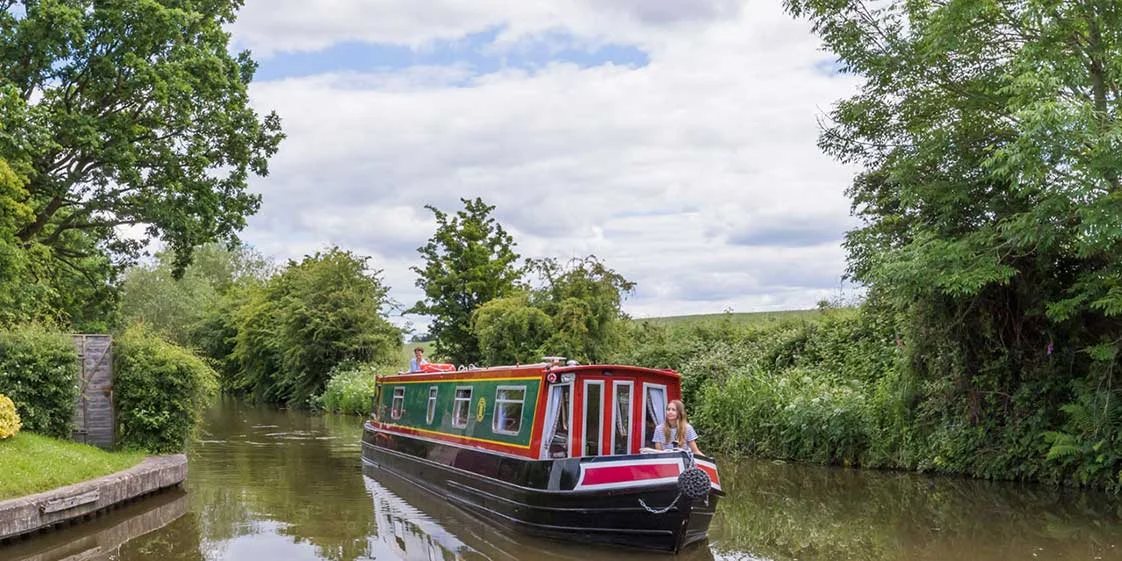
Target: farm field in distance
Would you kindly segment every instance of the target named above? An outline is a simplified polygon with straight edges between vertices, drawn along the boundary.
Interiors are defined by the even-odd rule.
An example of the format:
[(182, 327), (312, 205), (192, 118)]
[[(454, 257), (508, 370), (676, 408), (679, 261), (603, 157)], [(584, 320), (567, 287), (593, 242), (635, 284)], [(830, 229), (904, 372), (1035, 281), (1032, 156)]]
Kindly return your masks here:
[[(817, 320), (828, 316), (843, 317), (856, 313), (856, 308), (846, 307), (842, 308), (831, 308), (824, 311), (816, 309), (790, 310), (755, 312), (695, 314), (689, 315), (631, 318), (635, 322), (644, 322), (656, 324), (684, 326), (690, 324), (696, 324), (720, 321), (729, 321), (739, 324), (767, 324), (785, 321), (800, 320)], [(413, 356), (413, 349), (419, 346), (425, 349), (425, 357), (433, 361), (433, 349), (435, 342), (431, 340), (420, 342), (408, 342), (404, 344), (402, 352), (402, 359), (406, 365)]]
[(632, 318), (632, 321), (659, 324), (681, 325), (692, 323), (700, 323), (716, 321), (728, 321), (745, 324), (762, 324), (794, 320), (813, 320), (820, 319), (828, 315), (848, 315), (856, 312), (856, 308), (832, 308), (824, 311), (817, 309), (791, 310), (756, 312), (737, 312), (639, 318)]

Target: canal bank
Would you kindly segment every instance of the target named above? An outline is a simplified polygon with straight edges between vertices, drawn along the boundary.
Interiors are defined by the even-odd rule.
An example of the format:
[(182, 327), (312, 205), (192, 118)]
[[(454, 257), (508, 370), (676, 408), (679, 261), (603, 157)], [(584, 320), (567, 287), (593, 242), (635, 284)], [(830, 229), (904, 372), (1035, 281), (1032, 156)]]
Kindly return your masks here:
[(180, 485), (187, 477), (187, 455), (177, 455), (152, 457), (146, 459), (138, 465), (123, 471), (83, 482), (36, 494), (0, 502), (0, 543), (30, 533), (89, 518), (102, 511), (170, 487)]

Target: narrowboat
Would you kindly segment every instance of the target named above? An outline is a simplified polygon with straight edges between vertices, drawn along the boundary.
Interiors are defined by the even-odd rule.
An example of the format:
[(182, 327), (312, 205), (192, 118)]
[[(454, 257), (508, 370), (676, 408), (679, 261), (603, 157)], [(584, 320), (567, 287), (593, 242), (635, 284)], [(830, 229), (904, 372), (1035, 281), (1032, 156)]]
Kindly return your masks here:
[(655, 452), (652, 441), (655, 428), (662, 424), (667, 402), (680, 398), (680, 375), (674, 371), (618, 365), (584, 365), (552, 361), (539, 364), (379, 375), (370, 418), (364, 424), (362, 455), (364, 468), (392, 473), (466, 510), (504, 526), (536, 536), (579, 542), (678, 552), (691, 544), (705, 540), (722, 491), (715, 459), (681, 450)]

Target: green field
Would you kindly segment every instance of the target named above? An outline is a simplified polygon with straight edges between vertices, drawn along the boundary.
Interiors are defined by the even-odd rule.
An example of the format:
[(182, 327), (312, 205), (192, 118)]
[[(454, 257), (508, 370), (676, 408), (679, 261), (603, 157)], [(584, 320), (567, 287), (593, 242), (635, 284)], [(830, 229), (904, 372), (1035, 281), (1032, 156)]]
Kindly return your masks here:
[(633, 321), (657, 324), (681, 325), (720, 321), (728, 321), (740, 324), (765, 324), (784, 321), (799, 320), (817, 320), (828, 316), (847, 315), (853, 313), (853, 308), (841, 308), (822, 311), (817, 309), (797, 310), (791, 310), (768, 312), (722, 313), (642, 318), (634, 318)]
[(127, 469), (138, 464), (147, 455), (142, 452), (109, 452), (87, 445), (56, 439), (27, 432), (20, 432), (14, 436), (0, 441), (0, 494), (0, 500), (27, 495), (99, 477)]
[[(685, 327), (691, 324), (728, 321), (738, 324), (748, 324), (765, 325), (778, 322), (804, 320), (810, 321), (833, 317), (844, 317), (855, 313), (856, 308), (832, 308), (824, 311), (817, 309), (793, 310), (766, 312), (720, 313), (640, 318), (632, 318), (634, 322)], [(425, 356), (429, 361), (439, 362), (433, 354), (434, 340), (417, 343), (404, 343), (400, 368), (406, 368), (413, 356), (413, 349), (418, 346), (425, 348)]]

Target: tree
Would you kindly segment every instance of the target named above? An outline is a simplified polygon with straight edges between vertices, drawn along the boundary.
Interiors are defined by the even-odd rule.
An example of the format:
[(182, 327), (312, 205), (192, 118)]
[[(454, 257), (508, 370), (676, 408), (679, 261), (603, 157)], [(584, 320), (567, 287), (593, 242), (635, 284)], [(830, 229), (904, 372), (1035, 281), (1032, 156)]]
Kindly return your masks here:
[[(0, 155), (0, 326), (32, 322), (61, 325), (65, 324), (78, 331), (104, 331), (113, 322), (113, 311), (117, 301), (112, 285), (117, 271), (110, 259), (96, 250), (97, 241), (85, 232), (71, 232), (66, 236), (72, 247), (82, 247), (89, 252), (71, 262), (81, 266), (71, 267), (53, 258), (49, 249), (44, 246), (24, 244), (16, 235), (35, 218), (28, 200), (27, 181), (27, 166), (22, 164), (12, 165)], [(0, 122), (0, 146), (5, 138), (5, 127)]]
[(488, 301), (513, 294), (523, 271), (514, 264), (520, 257), (514, 251), (514, 240), (490, 214), (495, 209), (478, 198), (473, 200), (461, 199), (464, 209), (451, 216), (430, 205), (425, 206), (434, 213), (438, 227), (426, 245), (418, 249), (425, 261), (425, 267), (410, 267), (419, 277), (415, 285), (425, 293), (425, 298), (407, 311), (434, 316), (429, 333), (436, 338), (436, 354), (460, 364), (475, 363), (481, 359), (478, 342), (471, 329), (471, 318), (476, 309)]
[[(233, 346), (228, 348), (213, 336), (205, 338), (212, 344), (208, 347), (208, 355), (219, 362), (225, 376), (219, 381), (222, 389), (240, 396), (251, 397), (257, 402), (284, 403), (292, 392), (291, 384), (286, 383), (281, 370), (281, 345), (279, 341), (280, 309), (270, 298), (268, 287), (264, 282), (260, 285), (251, 283), (231, 291), (227, 297), (233, 323)], [(229, 324), (208, 316), (204, 321), (209, 326), (217, 327), (220, 332), (230, 332)], [(231, 349), (231, 354), (226, 361), (214, 356), (213, 351), (221, 351)]]
[(501, 365), (536, 362), (543, 357), (542, 347), (553, 334), (553, 326), (550, 317), (542, 310), (531, 305), (528, 294), (524, 294), (494, 299), (480, 306), (473, 314), (472, 328), (479, 345), (483, 365)]
[(584, 258), (573, 259), (563, 266), (553, 258), (531, 261), (529, 269), (537, 273), (543, 285), (534, 292), (533, 301), (552, 321), (553, 334), (541, 350), (588, 362), (601, 362), (614, 352), (620, 341), (619, 321), (627, 319), (621, 308), (623, 299), (634, 290), (635, 284), (604, 264), (594, 254)]
[(190, 261), (193, 247), (211, 240), (232, 240), (259, 205), (259, 196), (246, 190), (249, 175), (267, 175), (267, 162), (282, 140), (279, 118), (271, 113), (261, 119), (250, 106), (247, 89), (257, 66), (247, 52), (230, 55), (228, 25), (234, 21), (241, 0), (24, 0), (0, 0), (0, 122), (9, 125), (0, 136), (0, 156), (29, 162), (23, 202), (33, 215), (15, 234), (24, 248), (42, 247), (50, 261), (83, 274), (93, 266), (90, 282), (106, 281), (100, 270), (106, 264), (119, 268), (134, 260), (146, 240), (122, 238), (118, 226), (143, 225), (146, 238), (160, 237), (175, 255), (172, 271), (178, 277)]
[(25, 180), (12, 169), (6, 160), (0, 157), (0, 326), (14, 323), (23, 318), (18, 308), (20, 300), (15, 293), (24, 265), (25, 257), (19, 247), (16, 234), (33, 216), (30, 208), (24, 203), (27, 193), (23, 186)]
[(166, 251), (157, 253), (155, 262), (147, 265), (136, 265), (126, 270), (121, 290), (121, 319), (127, 325), (140, 322), (157, 331), (179, 345), (193, 344), (193, 334), (199, 329), (199, 324), (219, 306), (219, 301), (234, 285), (249, 280), (259, 281), (267, 279), (272, 267), (271, 263), (258, 252), (246, 246), (237, 245), (231, 248), (212, 243), (194, 250), (195, 258), (178, 280), (173, 274), (175, 255)]
[(286, 270), (270, 282), (269, 295), (278, 310), (276, 332), (279, 348), (283, 386), (292, 389), (285, 399), (299, 405), (305, 405), (311, 397), (322, 393), (333, 367), (345, 361), (351, 361), (387, 364), (399, 357), (402, 333), (382, 316), (383, 308), (388, 305), (388, 288), (380, 278), (381, 270), (367, 272), (368, 258), (334, 247), (307, 257), (299, 263), (290, 262)]
[(487, 364), (523, 363), (550, 355), (560, 355), (586, 362), (602, 362), (619, 350), (623, 335), (621, 322), (627, 318), (621, 309), (622, 299), (634, 289), (634, 284), (591, 255), (562, 265), (552, 258), (530, 260), (527, 270), (537, 273), (539, 284), (528, 291), (508, 297), (495, 299), (479, 307), (473, 316), (472, 328), (481, 350), (482, 357)]
[[(1100, 435), (1117, 433), (1120, 411), (1110, 389), (1122, 335), (1122, 126), (1122, 11), (1115, 1), (1056, 2), (1048, 0), (974, 2), (969, 0), (888, 2), (786, 0), (785, 5), (795, 15), (808, 17), (845, 70), (865, 78), (859, 94), (836, 105), (819, 145), (839, 160), (864, 167), (848, 191), (862, 226), (847, 234), (848, 275), (869, 287), (869, 306), (894, 315), (901, 325), (909, 372), (921, 381), (910, 408), (927, 417), (914, 426), (959, 427), (930, 438), (955, 446), (939, 453), (945, 468), (987, 475), (997, 466), (1038, 465), (1020, 459), (1043, 456), (1048, 445), (1041, 435), (1060, 424), (1060, 405), (1092, 390), (1101, 404), (1091, 421), (1074, 426), (1068, 407), (1068, 429), (1086, 438), (1087, 450), (1106, 447)], [(991, 457), (994, 449), (1012, 449), (1022, 457)], [(1018, 444), (986, 448), (992, 438)]]

